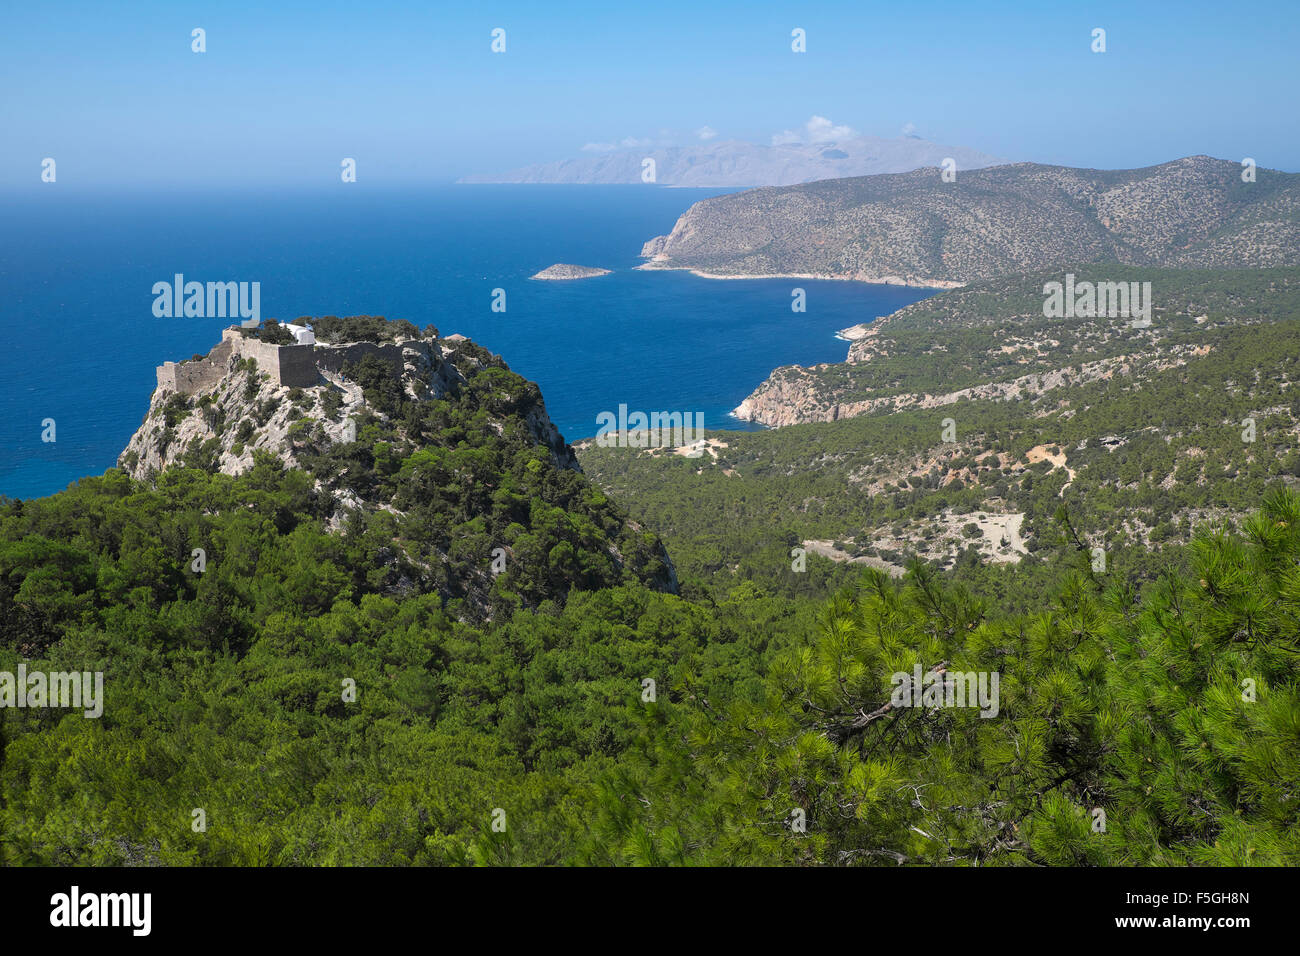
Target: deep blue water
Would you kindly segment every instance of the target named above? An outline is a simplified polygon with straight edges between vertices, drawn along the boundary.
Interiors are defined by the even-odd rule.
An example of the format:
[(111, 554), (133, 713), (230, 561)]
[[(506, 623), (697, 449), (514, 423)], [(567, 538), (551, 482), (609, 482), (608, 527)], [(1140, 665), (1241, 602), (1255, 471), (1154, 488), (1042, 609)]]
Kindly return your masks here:
[[(597, 413), (618, 408), (703, 412), (707, 428), (742, 428), (728, 413), (778, 365), (842, 361), (848, 345), (834, 338), (835, 330), (888, 313), (927, 295), (927, 291), (844, 282), (777, 279), (718, 281), (679, 272), (636, 272), (643, 241), (670, 230), (679, 214), (698, 199), (728, 191), (627, 186), (449, 186), (379, 191), (355, 183), (313, 193), (85, 193), (60, 183), (0, 198), (0, 494), (17, 498), (50, 494), (80, 477), (109, 469), (148, 409), (157, 364), (209, 351), (229, 320), (153, 317), (151, 286), (178, 273), (197, 281), (260, 281), (263, 317), (372, 314), (436, 325), (444, 335), (459, 331), (503, 356), (511, 368), (540, 384), (552, 418), (569, 441), (595, 434)], [(527, 276), (557, 261), (614, 269), (613, 275), (571, 282), (528, 281)], [(807, 312), (791, 312), (791, 288), (807, 289)], [(506, 289), (507, 312), (491, 312), (492, 289)], [(57, 442), (41, 442), (42, 419), (56, 420)]]

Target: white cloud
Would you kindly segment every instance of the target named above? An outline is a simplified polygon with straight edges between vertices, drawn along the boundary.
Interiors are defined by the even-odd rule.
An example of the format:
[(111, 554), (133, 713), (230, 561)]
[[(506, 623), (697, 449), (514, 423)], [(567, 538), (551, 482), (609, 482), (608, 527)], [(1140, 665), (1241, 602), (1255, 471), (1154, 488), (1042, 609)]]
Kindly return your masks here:
[(695, 131), (695, 135), (702, 141), (707, 141), (713, 139), (718, 135), (717, 131), (709, 126), (705, 125)]
[(854, 130), (846, 125), (834, 125), (829, 119), (819, 116), (813, 116), (806, 125), (809, 141), (813, 143), (823, 143), (852, 138), (856, 135)]
[(911, 121), (904, 124), (901, 130), (901, 134), (903, 137), (914, 138), (921, 138), (917, 131), (917, 127)]
[(643, 149), (653, 146), (653, 140), (646, 138), (639, 138), (628, 136), (616, 143), (610, 142), (589, 142), (581, 147), (582, 152), (603, 153), (610, 152), (622, 149)]
[(837, 142), (855, 137), (857, 132), (847, 125), (835, 125), (829, 118), (814, 115), (807, 121), (802, 131), (786, 130), (772, 136), (772, 145), (779, 145), (799, 143), (818, 144)]

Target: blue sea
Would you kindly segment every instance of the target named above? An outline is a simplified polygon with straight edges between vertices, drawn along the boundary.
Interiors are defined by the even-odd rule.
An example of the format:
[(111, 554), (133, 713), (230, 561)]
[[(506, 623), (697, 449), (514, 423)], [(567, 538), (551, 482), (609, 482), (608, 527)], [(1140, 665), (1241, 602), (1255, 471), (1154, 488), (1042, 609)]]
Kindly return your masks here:
[[(699, 199), (729, 191), (629, 186), (441, 186), (375, 189), (360, 183), (316, 191), (81, 191), (61, 183), (0, 197), (0, 496), (31, 497), (54, 493), (76, 479), (110, 469), (147, 410), (158, 364), (209, 351), (229, 319), (154, 318), (152, 286), (181, 272), (188, 281), (260, 281), (262, 317), (372, 314), (436, 325), (444, 335), (460, 332), (503, 356), (512, 369), (539, 383), (552, 418), (569, 441), (594, 435), (599, 411), (703, 411), (706, 428), (746, 428), (728, 413), (778, 365), (842, 361), (848, 348), (834, 331), (894, 311), (931, 293), (925, 290), (847, 282), (780, 279), (718, 281), (679, 272), (635, 272), (643, 242), (670, 230), (680, 214)], [(570, 282), (529, 281), (529, 275), (557, 261), (609, 268), (612, 275)], [(806, 289), (807, 311), (791, 311), (791, 289)], [(506, 312), (492, 312), (493, 289), (506, 291)], [(54, 419), (56, 442), (41, 441), (45, 419)]]

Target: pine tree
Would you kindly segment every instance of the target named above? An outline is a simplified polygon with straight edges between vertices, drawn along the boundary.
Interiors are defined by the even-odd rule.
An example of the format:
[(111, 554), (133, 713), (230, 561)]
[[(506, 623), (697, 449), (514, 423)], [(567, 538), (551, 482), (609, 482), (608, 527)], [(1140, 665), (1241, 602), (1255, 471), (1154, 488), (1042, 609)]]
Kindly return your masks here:
[[(586, 847), (588, 861), (605, 863), (984, 864), (1125, 865), (1300, 864), (1300, 497), (1282, 490), (1271, 494), (1240, 535), (1210, 534), (1195, 540), (1190, 577), (1166, 573), (1140, 596), (1129, 582), (1104, 583), (1085, 565), (1069, 571), (1046, 610), (1001, 619), (917, 562), (900, 584), (869, 570), (856, 593), (841, 593), (825, 607), (816, 636), (773, 662), (762, 703), (737, 702), (717, 714), (700, 690), (686, 686), (647, 721), (639, 759), (602, 786), (601, 813)], [(962, 672), (998, 672), (1000, 680), (997, 716), (969, 707), (904, 707), (891, 702), (892, 678), (917, 669), (943, 678)]]

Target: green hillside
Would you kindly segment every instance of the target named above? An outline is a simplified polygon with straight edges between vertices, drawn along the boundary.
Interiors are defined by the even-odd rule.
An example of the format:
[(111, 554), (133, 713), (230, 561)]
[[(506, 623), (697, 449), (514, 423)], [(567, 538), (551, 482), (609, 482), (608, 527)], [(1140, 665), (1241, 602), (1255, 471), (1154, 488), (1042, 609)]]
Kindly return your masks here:
[[(535, 389), (469, 345), (448, 358), (466, 380), (430, 403), (411, 400), (377, 367), (353, 370), (370, 410), (353, 443), (304, 442), (292, 467), (269, 456), (235, 477), (192, 455), (147, 482), (116, 469), (48, 498), (0, 505), (0, 671), (102, 671), (105, 709), (97, 720), (59, 709), (0, 708), (0, 862), (14, 864), (569, 864), (1300, 864), (1300, 499), (1288, 488), (1300, 474), (1291, 366), (1300, 346), (1288, 275), (1261, 273), (1240, 289), (1241, 309), (1165, 318), (1158, 360), (1015, 400), (980, 398), (755, 433), (711, 433), (708, 453), (695, 459), (641, 449), (578, 449), (582, 472), (557, 464), (556, 447), (537, 440)], [(999, 678), (994, 707), (902, 706), (893, 699), (897, 674)], [(360, 489), (382, 506), (332, 527), (339, 495)], [(981, 314), (1005, 325), (1024, 309), (1020, 298), (988, 291)], [(513, 573), (489, 576), (490, 543), (511, 534)], [(655, 534), (672, 557), (679, 594), (665, 589)], [(199, 574), (188, 561), (198, 546), (212, 562)], [(616, 566), (631, 541), (645, 549)], [(483, 579), (482, 605), (466, 600)]]

